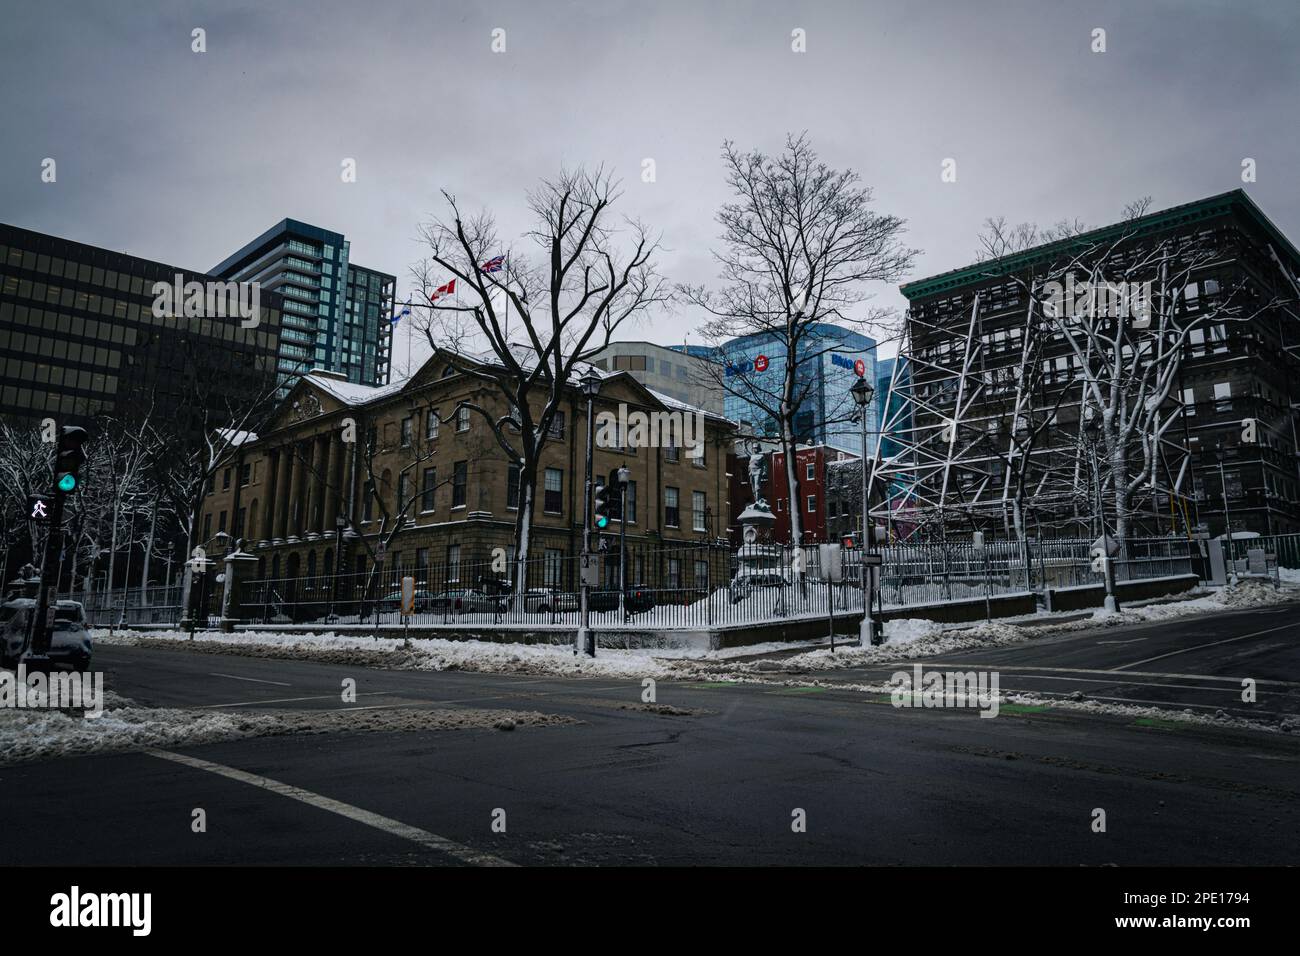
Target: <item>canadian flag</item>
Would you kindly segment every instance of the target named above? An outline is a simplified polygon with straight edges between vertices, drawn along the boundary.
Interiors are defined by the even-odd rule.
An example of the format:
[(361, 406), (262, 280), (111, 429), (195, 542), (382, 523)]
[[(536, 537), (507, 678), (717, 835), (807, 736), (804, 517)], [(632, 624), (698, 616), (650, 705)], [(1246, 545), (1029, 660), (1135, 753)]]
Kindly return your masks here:
[(446, 284), (437, 288), (430, 297), (430, 302), (435, 302), (440, 298), (447, 295), (453, 295), (455, 292), (455, 278)]

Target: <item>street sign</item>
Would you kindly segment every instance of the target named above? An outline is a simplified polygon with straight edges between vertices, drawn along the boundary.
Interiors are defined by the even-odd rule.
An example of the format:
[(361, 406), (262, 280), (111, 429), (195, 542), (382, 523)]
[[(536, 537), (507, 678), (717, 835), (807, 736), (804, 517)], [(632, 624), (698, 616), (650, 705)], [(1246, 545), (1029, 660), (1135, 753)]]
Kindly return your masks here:
[(50, 514), (50, 499), (43, 495), (27, 495), (26, 511), (27, 519), (41, 523), (48, 523)]
[(862, 563), (867, 566), (882, 566), (883, 562), (883, 556), (878, 553), (868, 553), (863, 555), (862, 559)]
[(754, 367), (757, 372), (763, 372), (767, 370), (769, 361), (766, 355), (759, 354), (754, 361)]
[(600, 564), (592, 555), (582, 554), (581, 573), (581, 584), (590, 587), (598, 587), (600, 582)]

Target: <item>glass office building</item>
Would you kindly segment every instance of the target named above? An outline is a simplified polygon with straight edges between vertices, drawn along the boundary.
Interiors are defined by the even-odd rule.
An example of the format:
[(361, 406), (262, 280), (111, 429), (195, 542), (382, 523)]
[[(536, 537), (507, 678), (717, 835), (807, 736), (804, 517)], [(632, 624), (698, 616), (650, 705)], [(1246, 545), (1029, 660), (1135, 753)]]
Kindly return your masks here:
[(17, 421), (54, 417), (59, 424), (92, 425), (97, 416), (108, 414), (129, 422), (150, 414), (155, 421), (182, 430), (201, 428), (205, 410), (220, 417), (271, 390), (280, 343), (280, 296), (262, 293), (258, 325), (247, 329), (239, 316), (155, 314), (154, 283), (217, 281), (212, 276), (0, 223), (0, 414)]
[[(819, 323), (811, 327), (800, 348), (800, 358), (796, 372), (796, 393), (804, 397), (795, 420), (795, 439), (801, 444), (823, 444), (862, 455), (861, 426), (853, 419), (856, 408), (849, 390), (857, 379), (856, 363), (861, 360), (865, 377), (874, 386), (877, 382), (876, 341), (862, 334), (829, 324)], [(758, 333), (729, 340), (719, 348), (724, 365), (725, 413), (728, 419), (749, 424), (759, 434), (777, 436), (779, 423), (762, 406), (773, 407), (787, 366), (784, 345), (769, 333)], [(880, 417), (878, 404), (875, 400), (868, 409), (868, 454), (874, 452)], [(766, 359), (766, 368), (760, 371), (760, 358)]]
[(213, 273), (224, 278), (259, 282), (262, 289), (275, 291), (284, 298), (284, 316), (278, 367), (286, 392), (290, 378), (315, 367), (341, 373), (351, 382), (371, 386), (387, 384), (389, 375), (391, 323), (396, 277), (351, 263), (349, 241), (340, 233), (286, 218), (214, 267)]

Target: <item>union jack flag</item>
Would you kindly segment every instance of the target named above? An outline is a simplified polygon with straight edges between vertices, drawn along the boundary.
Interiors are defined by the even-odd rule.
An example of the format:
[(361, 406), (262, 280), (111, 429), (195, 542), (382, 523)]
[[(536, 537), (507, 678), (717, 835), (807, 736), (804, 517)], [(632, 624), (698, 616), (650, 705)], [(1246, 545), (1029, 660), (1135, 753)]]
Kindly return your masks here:
[(482, 264), (480, 267), (482, 273), (488, 274), (500, 271), (504, 265), (505, 255), (499, 255)]

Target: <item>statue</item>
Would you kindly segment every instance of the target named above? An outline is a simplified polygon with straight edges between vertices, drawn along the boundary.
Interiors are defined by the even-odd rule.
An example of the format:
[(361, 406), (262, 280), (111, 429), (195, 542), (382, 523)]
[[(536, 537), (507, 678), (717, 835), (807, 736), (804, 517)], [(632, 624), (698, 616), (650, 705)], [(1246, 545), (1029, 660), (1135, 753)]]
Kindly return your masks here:
[(749, 452), (748, 473), (752, 494), (753, 505), (757, 507), (761, 504), (766, 509), (766, 503), (762, 496), (761, 488), (764, 475), (764, 462), (760, 443), (755, 440), (751, 440), (746, 444)]

